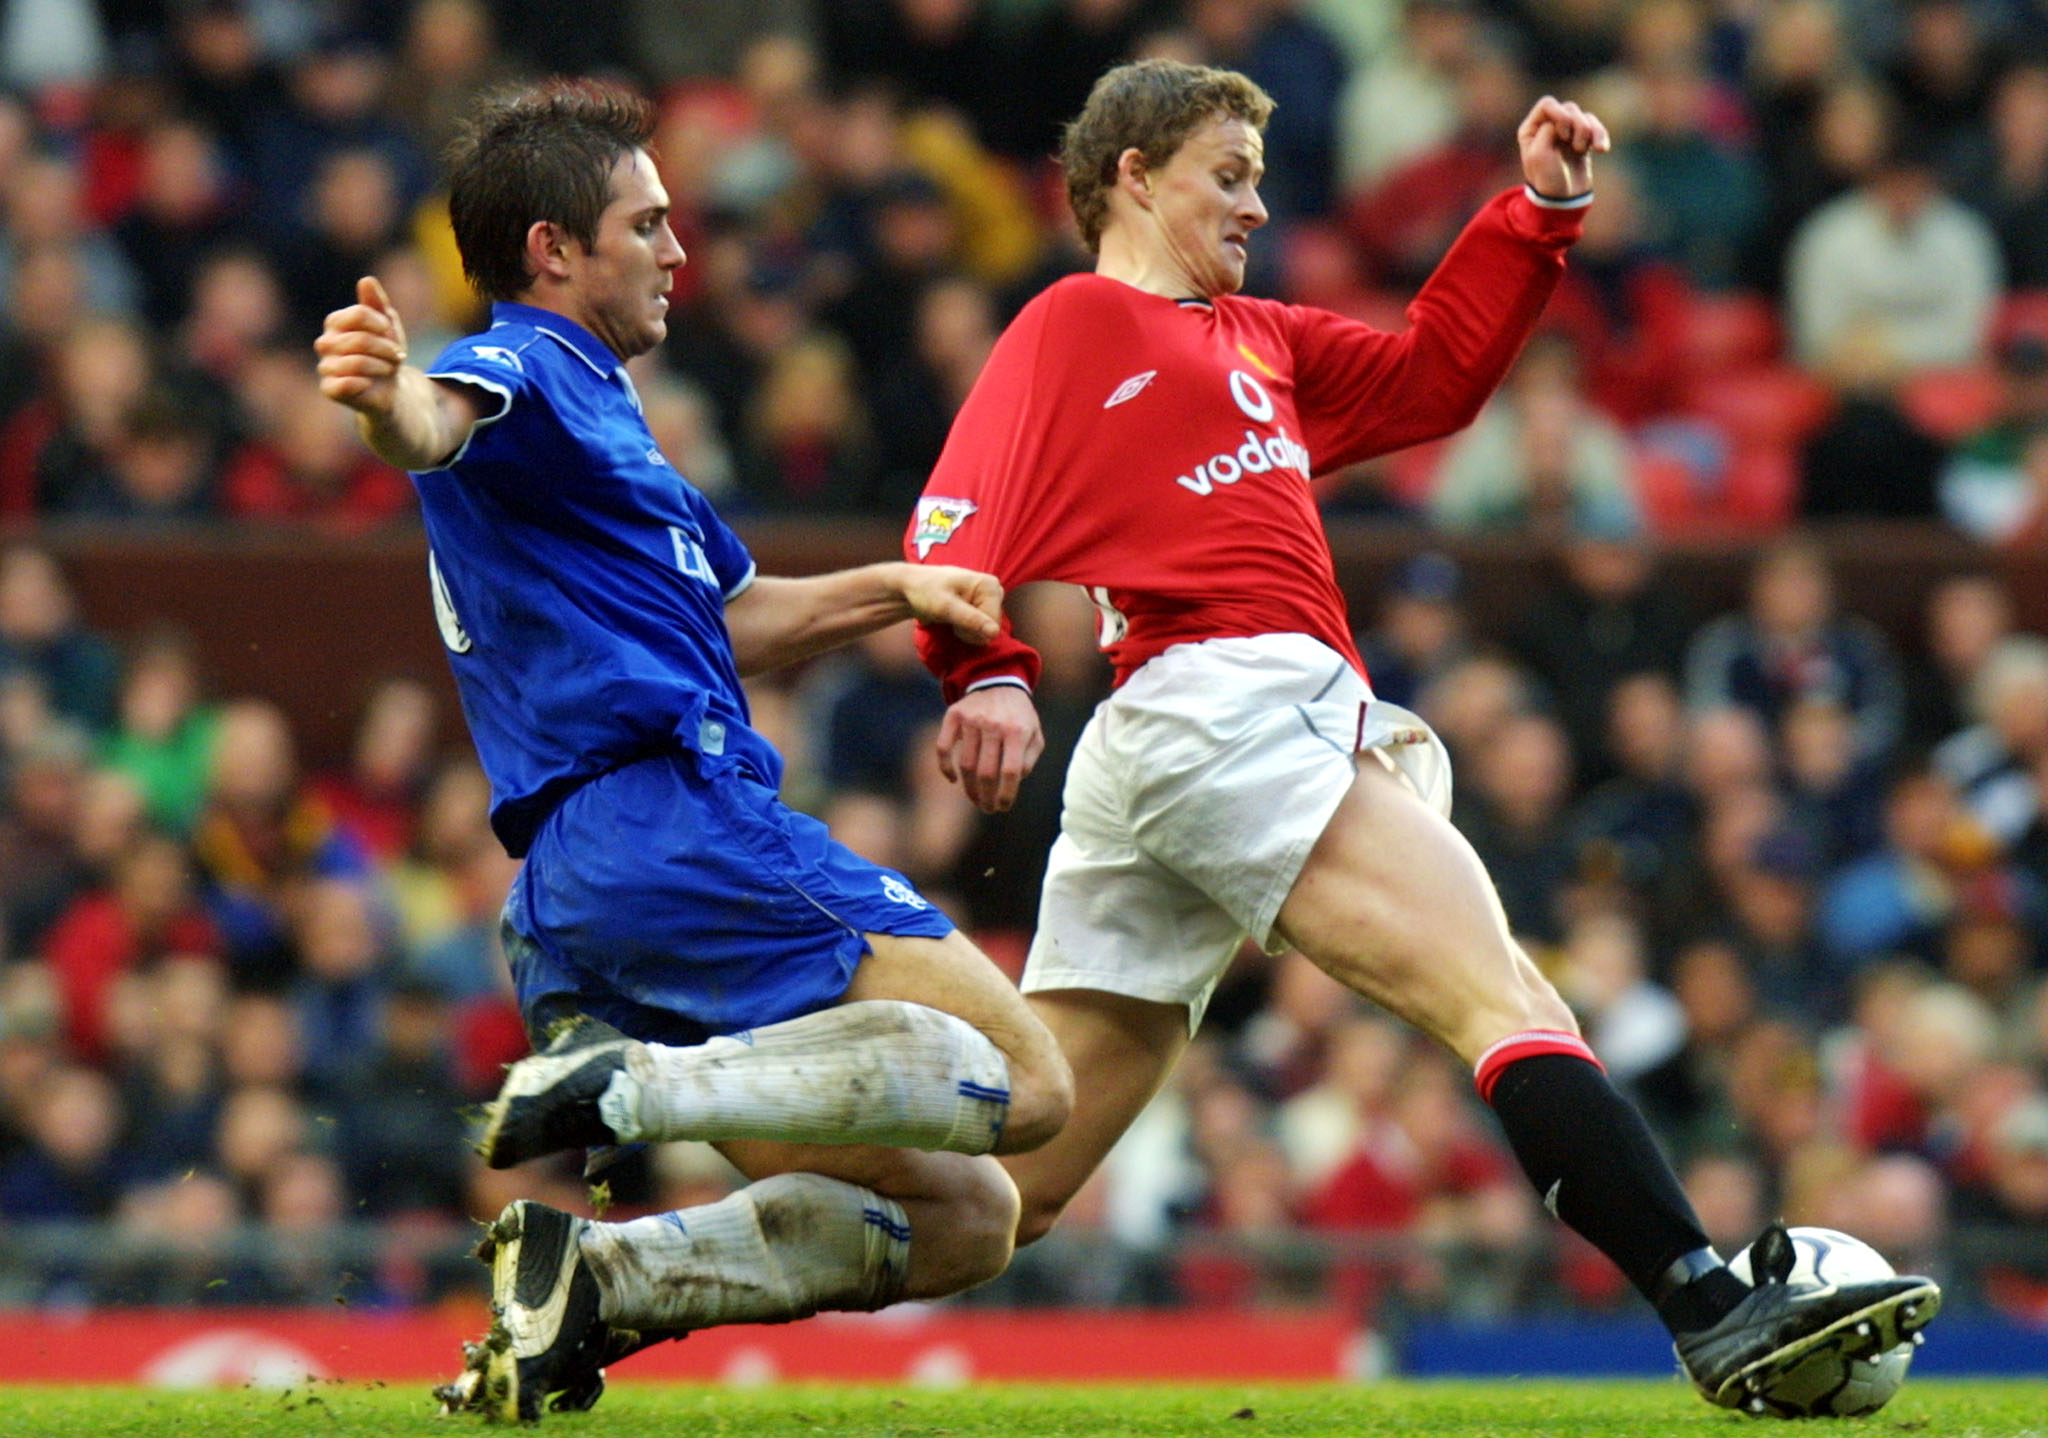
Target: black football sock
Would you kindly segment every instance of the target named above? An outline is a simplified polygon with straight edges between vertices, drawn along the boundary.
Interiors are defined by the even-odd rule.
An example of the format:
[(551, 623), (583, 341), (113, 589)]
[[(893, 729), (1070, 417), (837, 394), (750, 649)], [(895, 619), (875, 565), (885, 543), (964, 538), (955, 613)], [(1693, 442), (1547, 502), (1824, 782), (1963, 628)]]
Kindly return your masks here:
[(1492, 1052), (1481, 1060), (1479, 1081), (1516, 1155), (1549, 1210), (1606, 1254), (1651, 1302), (1668, 1328), (1675, 1333), (1707, 1328), (1738, 1304), (1749, 1291), (1713, 1252), (1690, 1203), (1639, 1113), (1615, 1088), (1595, 1062), (1552, 1039), (1521, 1055)]

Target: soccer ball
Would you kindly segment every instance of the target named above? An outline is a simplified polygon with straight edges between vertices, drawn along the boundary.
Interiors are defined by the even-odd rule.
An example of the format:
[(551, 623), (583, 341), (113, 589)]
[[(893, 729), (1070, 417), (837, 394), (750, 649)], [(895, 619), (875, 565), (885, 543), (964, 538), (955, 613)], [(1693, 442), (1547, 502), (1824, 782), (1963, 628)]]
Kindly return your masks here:
[[(1784, 1418), (1867, 1415), (1880, 1409), (1903, 1385), (1914, 1351), (1912, 1343), (1904, 1343), (1889, 1351), (1858, 1359), (1846, 1359), (1837, 1353), (1821, 1352), (1785, 1374), (1761, 1396), (1768, 1411)], [(1790, 1282), (1864, 1282), (1893, 1276), (1895, 1269), (1875, 1250), (1853, 1236), (1824, 1227), (1792, 1227), (1788, 1230), (1796, 1254)], [(1749, 1249), (1745, 1248), (1730, 1262), (1730, 1269), (1747, 1284), (1753, 1282)]]

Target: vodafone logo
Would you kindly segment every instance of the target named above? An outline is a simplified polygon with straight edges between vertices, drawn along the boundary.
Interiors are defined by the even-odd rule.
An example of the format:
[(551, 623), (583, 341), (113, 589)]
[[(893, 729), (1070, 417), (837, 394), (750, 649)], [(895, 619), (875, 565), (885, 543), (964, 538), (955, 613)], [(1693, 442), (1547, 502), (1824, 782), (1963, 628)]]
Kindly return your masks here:
[(1102, 406), (1106, 410), (1121, 404), (1133, 398), (1150, 384), (1157, 374), (1157, 369), (1145, 371), (1130, 377), (1117, 386)]
[[(1243, 443), (1233, 450), (1221, 452), (1194, 467), (1192, 473), (1176, 476), (1176, 483), (1196, 494), (1207, 496), (1218, 487), (1232, 485), (1246, 476), (1289, 470), (1307, 481), (1311, 472), (1311, 458), (1306, 448), (1282, 427), (1273, 435), (1263, 435), (1252, 429), (1243, 430)], [(1233, 370), (1227, 379), (1232, 398), (1245, 416), (1256, 424), (1270, 423), (1276, 413), (1275, 401), (1259, 380), (1243, 370)]]
[(1229, 376), (1229, 385), (1233, 398), (1243, 413), (1255, 423), (1266, 423), (1274, 417), (1275, 407), (1272, 398), (1258, 381), (1245, 371), (1233, 370)]

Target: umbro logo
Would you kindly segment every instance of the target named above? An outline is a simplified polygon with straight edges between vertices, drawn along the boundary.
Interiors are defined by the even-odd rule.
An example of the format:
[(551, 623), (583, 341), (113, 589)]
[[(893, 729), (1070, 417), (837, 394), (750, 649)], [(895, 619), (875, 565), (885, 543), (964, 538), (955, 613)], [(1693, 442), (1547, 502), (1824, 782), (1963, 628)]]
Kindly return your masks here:
[(1105, 402), (1103, 409), (1112, 408), (1133, 398), (1149, 385), (1158, 373), (1156, 369), (1142, 372), (1132, 376), (1124, 381), (1116, 388)]

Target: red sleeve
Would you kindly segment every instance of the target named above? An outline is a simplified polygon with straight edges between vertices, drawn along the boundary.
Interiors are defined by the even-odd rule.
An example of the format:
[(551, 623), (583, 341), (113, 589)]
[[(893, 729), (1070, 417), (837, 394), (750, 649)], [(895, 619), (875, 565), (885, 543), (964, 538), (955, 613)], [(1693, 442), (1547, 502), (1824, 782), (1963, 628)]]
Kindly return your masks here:
[[(1060, 385), (1044, 368), (1058, 351), (1044, 343), (1048, 314), (1060, 292), (1057, 285), (1027, 305), (997, 343), (950, 430), (946, 445), (905, 531), (904, 554), (910, 561), (957, 565), (992, 573), (1009, 589), (1043, 576), (1020, 571), (1009, 556), (1029, 546), (1020, 520), (1028, 498), (1039, 486), (1046, 426), (1036, 408)], [(1005, 677), (1035, 688), (1041, 668), (1038, 653), (1014, 635), (1006, 614), (998, 637), (985, 645), (969, 645), (948, 628), (918, 624), (915, 637), (921, 658), (939, 680), (949, 705), (978, 683)]]
[(934, 627), (920, 622), (916, 627), (916, 644), (921, 658), (934, 675), (940, 678), (945, 701), (950, 705), (977, 684), (994, 679), (1016, 679), (1028, 689), (1035, 689), (1041, 668), (1040, 656), (1034, 648), (1013, 636), (1007, 614), (1003, 617), (1001, 634), (986, 645), (970, 645), (958, 637), (950, 627)]
[(1297, 307), (1294, 342), (1297, 408), (1318, 474), (1445, 435), (1469, 424), (1506, 374), (1538, 320), (1563, 270), (1565, 252), (1581, 233), (1583, 210), (1538, 207), (1519, 187), (1497, 196), (1472, 219), (1407, 310), (1410, 328), (1394, 335), (1318, 310)]

